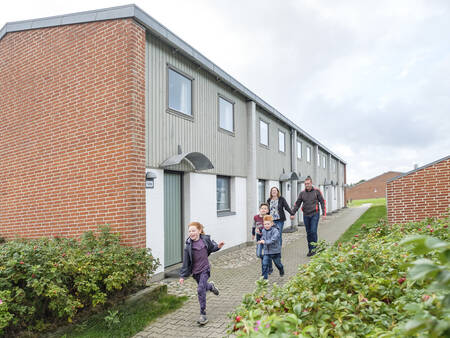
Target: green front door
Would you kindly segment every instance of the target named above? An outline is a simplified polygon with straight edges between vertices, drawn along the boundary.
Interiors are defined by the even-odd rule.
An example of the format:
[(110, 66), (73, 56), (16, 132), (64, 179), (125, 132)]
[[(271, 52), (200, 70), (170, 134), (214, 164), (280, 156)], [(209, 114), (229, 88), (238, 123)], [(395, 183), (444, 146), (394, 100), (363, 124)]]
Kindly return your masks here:
[(181, 176), (179, 173), (169, 172), (165, 172), (164, 175), (164, 262), (166, 267), (182, 262), (182, 235), (182, 216), (181, 193)]

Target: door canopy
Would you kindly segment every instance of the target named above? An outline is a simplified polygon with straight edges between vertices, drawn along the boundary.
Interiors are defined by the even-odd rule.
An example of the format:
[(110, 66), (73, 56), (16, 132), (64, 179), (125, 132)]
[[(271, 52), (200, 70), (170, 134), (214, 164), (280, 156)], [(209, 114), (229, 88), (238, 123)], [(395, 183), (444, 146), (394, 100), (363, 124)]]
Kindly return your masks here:
[(283, 182), (284, 181), (292, 181), (297, 180), (299, 179), (298, 175), (294, 172), (290, 172), (288, 173), (284, 173), (280, 175), (280, 179), (279, 180)]
[(162, 163), (160, 165), (161, 168), (166, 168), (175, 165), (179, 164), (184, 159), (188, 160), (189, 162), (195, 170), (204, 170), (213, 169), (214, 167), (210, 160), (203, 154), (199, 152), (191, 152), (187, 153), (183, 153), (175, 155), (167, 159)]

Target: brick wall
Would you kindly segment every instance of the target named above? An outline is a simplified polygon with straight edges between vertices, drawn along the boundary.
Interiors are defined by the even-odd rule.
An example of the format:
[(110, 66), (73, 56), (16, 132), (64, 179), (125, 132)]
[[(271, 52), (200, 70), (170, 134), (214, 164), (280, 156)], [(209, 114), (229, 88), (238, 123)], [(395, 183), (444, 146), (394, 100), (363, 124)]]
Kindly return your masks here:
[(400, 172), (393, 172), (391, 171), (375, 177), (367, 181), (346, 189), (347, 191), (347, 199), (350, 200), (368, 199), (377, 198), (382, 198), (386, 197), (386, 182), (390, 179), (400, 175)]
[(419, 221), (429, 217), (441, 217), (446, 214), (447, 210), (450, 206), (450, 157), (442, 161), (420, 169), (400, 178), (387, 183), (387, 197), (388, 219), (389, 223), (405, 223), (413, 221)]
[(132, 19), (124, 19), (7, 33), (0, 42), (0, 237), (76, 236), (100, 225), (108, 224), (121, 233), (125, 244), (137, 246), (145, 246), (145, 86), (145, 30)]

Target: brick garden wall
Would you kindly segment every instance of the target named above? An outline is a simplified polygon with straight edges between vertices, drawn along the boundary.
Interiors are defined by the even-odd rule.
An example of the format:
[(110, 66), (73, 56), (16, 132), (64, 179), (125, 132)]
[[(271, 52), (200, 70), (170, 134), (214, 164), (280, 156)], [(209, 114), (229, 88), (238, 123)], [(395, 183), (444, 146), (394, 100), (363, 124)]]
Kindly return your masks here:
[(388, 220), (391, 223), (405, 223), (413, 221), (419, 221), (429, 217), (441, 217), (446, 214), (447, 210), (450, 206), (450, 157), (437, 163), (411, 173), (407, 175), (387, 183), (387, 198)]
[(391, 171), (375, 177), (365, 182), (356, 185), (350, 188), (347, 188), (347, 196), (348, 200), (370, 199), (375, 198), (385, 198), (386, 194), (386, 181), (390, 179), (400, 175), (400, 172), (393, 172)]
[(145, 29), (131, 19), (123, 19), (7, 33), (0, 42), (0, 236), (11, 238), (17, 235), (23, 237), (58, 236), (72, 237), (101, 225), (108, 224), (121, 233), (124, 243), (135, 246), (145, 246), (145, 75)]

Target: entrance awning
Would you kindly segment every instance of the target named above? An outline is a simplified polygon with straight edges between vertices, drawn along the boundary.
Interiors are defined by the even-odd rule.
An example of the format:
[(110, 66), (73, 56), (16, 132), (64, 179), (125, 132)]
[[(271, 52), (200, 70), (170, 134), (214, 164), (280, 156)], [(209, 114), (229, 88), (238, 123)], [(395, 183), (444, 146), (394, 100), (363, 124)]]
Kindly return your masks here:
[(280, 177), (279, 181), (290, 181), (297, 180), (299, 179), (298, 175), (294, 172), (290, 172), (288, 173), (284, 173), (280, 175)]
[(324, 182), (324, 186), (334, 185), (333, 182), (333, 180), (329, 181), (328, 182), (325, 178)]
[(166, 168), (175, 165), (180, 164), (183, 159), (187, 159), (191, 164), (195, 170), (204, 170), (213, 169), (214, 167), (210, 160), (203, 154), (199, 152), (191, 152), (187, 153), (183, 153), (175, 155), (167, 159), (159, 165), (162, 168)]

